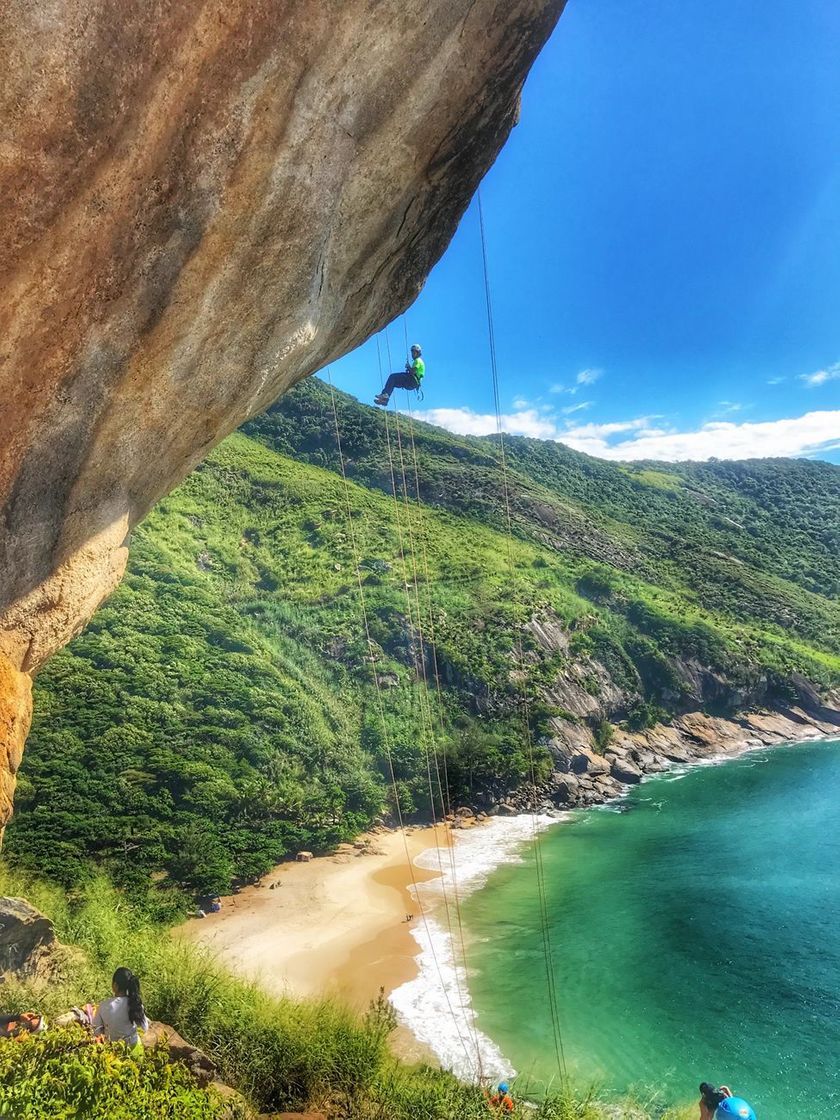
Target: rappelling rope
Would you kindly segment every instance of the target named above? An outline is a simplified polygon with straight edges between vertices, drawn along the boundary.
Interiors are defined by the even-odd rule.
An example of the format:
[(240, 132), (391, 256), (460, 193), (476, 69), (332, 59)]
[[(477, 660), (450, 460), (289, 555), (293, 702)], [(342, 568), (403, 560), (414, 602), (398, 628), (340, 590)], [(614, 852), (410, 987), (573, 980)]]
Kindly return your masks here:
[[(420, 534), (422, 560), (424, 570), (429, 626), (429, 641), (432, 657), (432, 664), (439, 726), (442, 743), (446, 733), (443, 700), (434, 629), (434, 615), (431, 594), (431, 582), (425, 531)], [(455, 845), (451, 837), (448, 846), (459, 940), (464, 970), (468, 973), (467, 950), (460, 904)], [(415, 493), (418, 519), (422, 519), (422, 505), (420, 493), (419, 467), (414, 434), (414, 424), (409, 396), (408, 408), (410, 419), (409, 429), (415, 481)], [(446, 813), (452, 812), (451, 794), (445, 748), (442, 753), (443, 784), (440, 797), (445, 798)], [(481, 1050), (477, 1027), (474, 1017), (472, 1021), (475, 1037), (476, 1050), (479, 1060), (480, 1079), (484, 1080), (481, 1065)], [(439, 788), (441, 784), (441, 772), (435, 757)]]
[[(515, 566), (513, 555), (513, 531), (500, 396), (497, 358), (484, 219), (480, 188), (477, 193), (479, 223), (490, 356), (494, 405), (499, 446), (507, 527), (507, 548), (511, 580), (514, 576)], [(555, 1054), (560, 1075), (565, 1081), (567, 1074), (559, 1018), (558, 1002), (554, 970), (543, 861), (534, 802), (531, 811), (534, 855), (549, 1005)], [(527, 690), (523, 675), (522, 706), (525, 738), (528, 750), (529, 769), (534, 800), (536, 791), (536, 774), (530, 725)], [(524, 663), (521, 635), (516, 631), (516, 654), (521, 676)]]
[(472, 1063), (472, 1057), (461, 1032), (461, 1024), (452, 1006), (435, 948), (425, 909), (421, 899), (410, 853), (402, 815), (399, 792), (395, 772), (375, 649), (371, 636), (362, 576), (361, 560), (353, 520), (349, 484), (344, 463), (335, 393), (330, 370), (326, 369), (330, 389), (337, 448), (344, 489), (348, 529), (356, 572), (360, 607), (374, 680), (388, 770), (394, 798), (395, 811), (405, 850), (406, 860), (414, 892), (426, 933), (434, 965), (449, 1012), (469, 1067)]
[[(411, 556), (419, 654), (415, 659), (416, 673), (421, 684), (420, 703), (421, 723), (426, 740), (424, 750), (432, 821), (437, 833), (438, 818), (435, 809), (435, 793), (432, 775), (432, 761), (436, 773), (441, 805), (441, 816), (445, 819), (447, 811), (434, 742), (434, 731), (426, 666), (426, 641), (423, 626), (416, 555), (417, 551), (411, 514), (405, 462), (399, 416), (395, 409), (393, 422), (397, 440), (403, 500)], [(439, 843), (436, 847), (446, 923), (452, 948), (456, 987), (462, 1008), (466, 1007), (465, 993), (462, 987), (455, 950), (456, 941), (441, 852)], [(385, 420), (387, 451), (397, 525), (401, 527), (400, 504), (388, 413), (386, 409)], [(398, 528), (407, 602), (411, 618), (408, 566), (403, 545), (402, 530)], [(479, 1081), (483, 1078), (480, 1046), (477, 1029), (472, 1022)], [(461, 923), (456, 877), (453, 881), (454, 902), (459, 928)], [(384, 333), (389, 370), (392, 365), (390, 342), (387, 329)], [(381, 374), (381, 349), (377, 340), (377, 352)], [(451, 843), (447, 843), (447, 848), (451, 853)]]
[[(425, 530), (421, 523), (417, 533), (423, 562), (429, 629), (425, 636), (421, 624), (419, 631), (422, 670), (432, 748), (431, 756), (427, 750), (430, 799), (434, 801), (430, 762), (433, 762), (443, 816), (451, 814), (451, 796), (446, 765), (445, 748), (443, 752), (443, 781), (435, 738), (426, 664), (426, 649), (431, 653), (441, 742), (445, 739), (445, 725), (436, 647), (434, 639), (434, 625), (430, 589), (430, 577)], [(462, 1006), (466, 1009), (467, 1003), (457, 967), (456, 947), (460, 946), (464, 973), (468, 971), (467, 955), (461, 910), (453, 837), (449, 834), (446, 839), (446, 847), (450, 868), (457, 934), (457, 941), (448, 902), (445, 897), (446, 918), (456, 967), (456, 981)], [(417, 565), (417, 553), (406, 465), (399, 414), (395, 409), (394, 419), (402, 481), (402, 489), (411, 549), (417, 617), (422, 618)], [(412, 418), (407, 428), (412, 454), (418, 520), (422, 522), (422, 510), (420, 499), (418, 460)], [(469, 1020), (474, 1037), (480, 1081), (483, 1077), (480, 1039), (474, 1015)], [(445, 876), (440, 849), (438, 847), (438, 862), (442, 880), (445, 884)], [(390, 342), (386, 329), (385, 336), (389, 367), (391, 363)], [(403, 330), (407, 347), (408, 341), (406, 318), (403, 314)]]

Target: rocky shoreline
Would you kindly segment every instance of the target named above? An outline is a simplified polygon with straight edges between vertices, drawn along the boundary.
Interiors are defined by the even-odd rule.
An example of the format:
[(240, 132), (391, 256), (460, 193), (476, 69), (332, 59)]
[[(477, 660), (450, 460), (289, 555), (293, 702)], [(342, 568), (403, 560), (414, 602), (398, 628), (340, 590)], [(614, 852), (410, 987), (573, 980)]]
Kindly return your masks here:
[(702, 712), (691, 712), (645, 731), (629, 732), (616, 727), (608, 744), (598, 751), (591, 731), (587, 726), (565, 727), (563, 737), (552, 739), (546, 744), (555, 763), (550, 779), (536, 787), (524, 787), (501, 800), (481, 808), (489, 815), (534, 812), (560, 815), (565, 810), (603, 804), (623, 796), (629, 786), (640, 782), (644, 776), (663, 772), (677, 765), (685, 765), (744, 752), (758, 747), (840, 736), (840, 709), (822, 706), (815, 712), (794, 706), (783, 711), (758, 710), (729, 717), (710, 716)]

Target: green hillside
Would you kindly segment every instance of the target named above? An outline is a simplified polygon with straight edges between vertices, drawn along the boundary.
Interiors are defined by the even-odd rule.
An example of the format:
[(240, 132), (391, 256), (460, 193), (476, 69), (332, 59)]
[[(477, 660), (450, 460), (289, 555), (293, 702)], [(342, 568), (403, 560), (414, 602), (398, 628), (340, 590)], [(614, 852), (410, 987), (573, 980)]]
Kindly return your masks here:
[[(445, 759), (453, 800), (512, 789), (530, 770), (523, 715), (537, 744), (566, 713), (549, 696), (553, 683), (573, 670), (600, 704), (592, 730), (625, 720), (632, 728), (697, 706), (723, 711), (740, 703), (782, 703), (800, 692), (803, 678), (824, 689), (840, 681), (840, 468), (804, 461), (622, 466), (594, 460), (556, 444), (520, 439), (506, 440), (513, 535), (508, 535), (497, 441), (468, 439), (392, 416), (371, 409), (335, 394), (348, 483), (341, 479), (329, 389), (313, 378), (223, 444), (133, 535), (127, 579), (82, 635), (50, 663), (37, 680), (36, 712), (5, 852), (16, 863), (73, 885), (98, 864), (141, 892), (153, 871), (165, 883), (213, 892), (261, 874), (285, 854), (301, 847), (323, 848), (351, 836), (392, 805), (391, 764), (403, 813), (428, 813), (441, 799), (435, 762)], [(547, 620), (568, 637), (564, 649), (547, 648), (536, 639), (532, 620)], [(359, 577), (367, 606), (373, 657), (361, 622)], [(539, 777), (550, 765), (539, 745), (533, 760)]]

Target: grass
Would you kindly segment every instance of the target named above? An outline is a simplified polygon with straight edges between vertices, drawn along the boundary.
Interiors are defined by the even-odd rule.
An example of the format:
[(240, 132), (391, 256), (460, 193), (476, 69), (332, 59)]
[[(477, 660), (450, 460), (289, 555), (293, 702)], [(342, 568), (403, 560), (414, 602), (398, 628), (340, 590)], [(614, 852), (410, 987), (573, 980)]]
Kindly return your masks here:
[[(127, 905), (122, 895), (101, 878), (71, 898), (55, 887), (19, 875), (0, 865), (0, 894), (25, 895), (54, 920), (59, 938), (74, 947), (60, 975), (51, 981), (12, 982), (2, 987), (7, 1011), (36, 1010), (50, 1016), (105, 995), (112, 972), (119, 965), (128, 965), (141, 977), (148, 1014), (168, 1023), (214, 1059), (223, 1078), (261, 1111), (321, 1109), (331, 1117), (353, 1120), (486, 1120), (488, 1113), (485, 1093), (436, 1068), (402, 1065), (391, 1052), (388, 1041), (394, 1022), (390, 1006), (380, 1000), (361, 1018), (333, 1000), (302, 1002), (272, 996), (224, 971), (203, 952), (178, 940)], [(118, 1120), (136, 1114), (121, 1111), (120, 1084), (140, 1084), (118, 1053), (106, 1061), (89, 1048), (70, 1046), (67, 1035), (58, 1033), (37, 1058), (51, 1074), (42, 1088), (45, 1101), (64, 1077), (71, 1102), (79, 1082), (87, 1079), (93, 1093), (102, 1094), (102, 1107), (88, 1115)], [(556, 1091), (534, 1108), (518, 1106), (516, 1115), (537, 1120), (650, 1120), (668, 1115), (668, 1120), (681, 1120), (680, 1114), (638, 1104), (598, 1101), (593, 1092)], [(190, 1099), (190, 1085), (177, 1077), (167, 1082), (157, 1059), (142, 1074), (148, 1095), (171, 1093), (181, 1110), (137, 1112), (137, 1117), (189, 1117), (198, 1120), (214, 1116), (212, 1099)], [(36, 1050), (0, 1043), (0, 1069), (16, 1093), (22, 1085), (32, 1085)], [(25, 1120), (43, 1116), (30, 1110), (10, 1114)], [(76, 1114), (58, 1109), (48, 1115), (60, 1118)]]
[(141, 1064), (131, 1058), (123, 1047), (98, 1044), (75, 1027), (0, 1041), (0, 1115), (20, 1120), (175, 1120), (233, 1120), (245, 1114), (212, 1090), (198, 1089), (185, 1067), (169, 1063), (166, 1050), (148, 1051)]

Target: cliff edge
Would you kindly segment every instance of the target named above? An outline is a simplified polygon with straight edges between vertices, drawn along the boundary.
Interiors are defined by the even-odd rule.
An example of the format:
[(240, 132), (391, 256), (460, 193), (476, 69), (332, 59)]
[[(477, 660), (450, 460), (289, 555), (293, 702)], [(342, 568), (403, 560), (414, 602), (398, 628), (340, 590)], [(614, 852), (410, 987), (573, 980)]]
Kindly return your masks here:
[(0, 153), (1, 275), (3, 279), (0, 452), (0, 828), (10, 815), (13, 781), (29, 721), (28, 676), (78, 631), (122, 577), (131, 527), (224, 436), (300, 380), (359, 344), (408, 304), (445, 248), (480, 179), (514, 125), (523, 78), (562, 11), (564, 0), (350, 0), (320, 4), (297, 0), (206, 0), (188, 5), (90, 0), (34, 5), (17, 0), (6, 15), (0, 38), (9, 69), (0, 98), (5, 133)]

